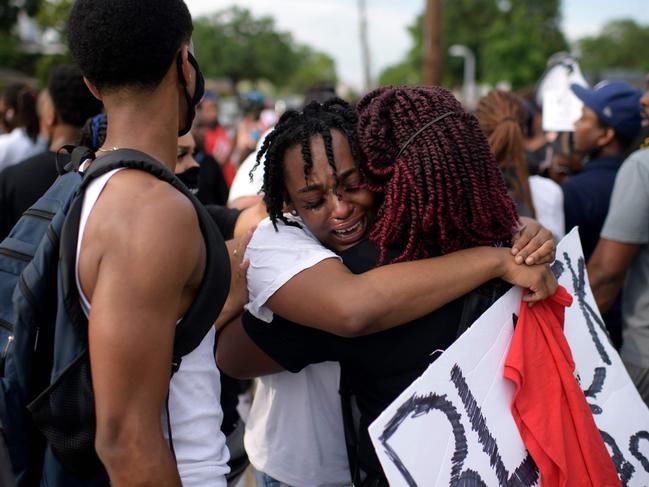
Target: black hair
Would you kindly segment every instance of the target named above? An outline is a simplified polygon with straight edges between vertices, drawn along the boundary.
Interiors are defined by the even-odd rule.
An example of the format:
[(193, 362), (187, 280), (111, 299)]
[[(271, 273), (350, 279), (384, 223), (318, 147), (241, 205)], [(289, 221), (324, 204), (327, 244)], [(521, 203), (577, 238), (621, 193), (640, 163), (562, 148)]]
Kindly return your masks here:
[(190, 14), (183, 0), (76, 0), (71, 10), (68, 22), (68, 36), (69, 46), (75, 60), (83, 73), (99, 90), (126, 87), (149, 89), (158, 85), (170, 67), (182, 45), (190, 41), (193, 28)]
[(320, 82), (310, 86), (306, 91), (302, 106), (305, 107), (309, 102), (316, 101), (320, 103), (323, 103), (328, 100), (337, 96), (334, 84), (329, 82)]
[[(8, 86), (3, 95), (5, 110), (5, 118), (4, 122), (9, 132), (18, 127), (24, 128), (28, 136), (35, 142), (39, 132), (39, 121), (37, 111), (37, 96), (35, 91), (30, 87), (24, 84), (15, 84)], [(8, 117), (6, 113), (10, 108), (13, 112), (13, 116)]]
[(87, 119), (99, 113), (102, 108), (102, 104), (99, 100), (95, 98), (85, 85), (80, 69), (74, 65), (60, 65), (52, 69), (48, 84), (48, 91), (53, 103), (57, 115), (63, 123), (77, 127), (81, 127)]
[[(613, 127), (601, 119), (598, 114), (597, 119), (597, 123), (600, 128), (605, 129), (609, 129), (613, 130), (614, 134), (614, 138), (615, 142), (619, 145), (621, 152), (625, 155), (629, 155), (630, 151), (635, 141), (635, 137), (629, 138), (622, 135), (617, 132), (614, 127)], [(598, 152), (601, 149), (597, 149)]]
[(327, 158), (337, 182), (337, 174), (333, 152), (331, 130), (336, 128), (348, 139), (353, 159), (357, 160), (359, 153), (356, 136), (356, 115), (352, 106), (340, 98), (333, 98), (323, 103), (311, 102), (301, 111), (289, 110), (283, 114), (274, 129), (266, 137), (257, 155), (257, 162), (251, 173), (263, 162), (264, 172), (263, 188), (264, 200), (270, 218), (276, 229), (278, 219), (288, 225), (296, 225), (283, 215), (284, 204), (287, 197), (284, 179), (284, 156), (287, 149), (300, 145), (304, 163), (304, 176), (306, 181), (313, 166), (310, 145), (312, 136), (320, 135), (323, 140)]

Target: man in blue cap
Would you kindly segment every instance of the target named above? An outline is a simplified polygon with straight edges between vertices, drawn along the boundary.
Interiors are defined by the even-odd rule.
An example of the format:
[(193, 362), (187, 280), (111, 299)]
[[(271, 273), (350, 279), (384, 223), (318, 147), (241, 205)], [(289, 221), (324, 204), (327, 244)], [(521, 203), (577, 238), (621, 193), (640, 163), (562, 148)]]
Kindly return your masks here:
[(578, 225), (585, 257), (589, 259), (598, 241), (600, 232), (607, 214), (611, 195), (616, 174), (641, 127), (640, 91), (621, 81), (605, 81), (590, 89), (574, 84), (570, 87), (575, 94), (584, 104), (581, 118), (576, 122), (574, 137), (575, 149), (587, 154), (588, 160), (580, 173), (563, 183), (566, 233), (574, 227)]

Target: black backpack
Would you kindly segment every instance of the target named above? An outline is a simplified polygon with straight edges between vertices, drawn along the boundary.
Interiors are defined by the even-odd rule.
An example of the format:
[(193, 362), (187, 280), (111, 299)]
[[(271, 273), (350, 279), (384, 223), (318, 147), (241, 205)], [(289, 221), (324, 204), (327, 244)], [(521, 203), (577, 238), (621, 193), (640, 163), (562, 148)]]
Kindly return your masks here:
[(94, 449), (95, 415), (87, 345), (87, 320), (81, 308), (76, 284), (75, 267), (79, 223), (84, 191), (91, 181), (114, 169), (124, 167), (146, 171), (174, 186), (193, 202), (206, 246), (206, 268), (202, 283), (194, 301), (176, 329), (173, 351), (172, 375), (179, 368), (182, 357), (198, 346), (214, 322), (226, 299), (230, 281), (229, 261), (223, 239), (206, 210), (178, 179), (161, 163), (141, 152), (129, 149), (117, 150), (94, 161), (84, 174), (78, 172), (79, 164), (95, 155), (87, 149), (79, 147), (72, 151), (72, 161), (46, 193), (26, 212), (0, 246), (0, 433), (7, 447), (17, 487), (39, 485), (42, 479), (48, 485), (107, 485), (107, 477)]

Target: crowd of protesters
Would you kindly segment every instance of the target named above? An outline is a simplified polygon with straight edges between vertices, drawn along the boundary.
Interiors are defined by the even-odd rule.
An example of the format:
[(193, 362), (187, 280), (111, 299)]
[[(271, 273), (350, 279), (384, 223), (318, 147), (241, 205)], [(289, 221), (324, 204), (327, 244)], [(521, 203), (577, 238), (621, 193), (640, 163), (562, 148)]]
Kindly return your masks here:
[[(435, 360), (432, 350), (444, 350), (513, 284), (531, 290), (524, 299), (533, 303), (552, 295), (558, 286), (549, 266), (559, 239), (578, 226), (592, 290), (611, 338), (643, 400), (649, 404), (649, 77), (644, 92), (622, 81), (607, 80), (591, 88), (575, 85), (570, 88), (584, 106), (570, 137), (541, 131), (542, 108), (522, 94), (491, 90), (469, 111), (447, 90), (437, 87), (382, 87), (365, 94), (354, 105), (337, 97), (333, 86), (323, 83), (306, 93), (301, 107), (278, 114), (259, 92), (240, 95), (240, 117), (231, 127), (221, 124), (219, 95), (203, 91), (204, 81), (191, 44), (192, 20), (183, 0), (75, 0), (70, 17), (70, 49), (76, 64), (56, 66), (40, 93), (25, 84), (6, 87), (0, 98), (0, 241), (9, 235), (22, 214), (48, 189), (71, 160), (63, 146), (85, 145), (98, 157), (128, 147), (157, 158), (204, 205), (223, 238), (216, 249), (206, 248), (205, 223), (175, 188), (141, 171), (117, 168), (87, 187), (77, 245), (76, 282), (88, 329), (96, 418), (96, 450), (104, 469), (90, 481), (76, 479), (56, 462), (42, 468), (52, 485), (220, 485), (233, 484), (250, 462), (255, 469), (257, 486), (387, 486), (366, 427)], [(176, 324), (191, 311), (205, 279), (217, 280), (226, 303), (208, 311), (219, 318), (198, 347), (185, 357), (169, 382), (170, 358)], [(555, 139), (568, 145), (568, 158)]]

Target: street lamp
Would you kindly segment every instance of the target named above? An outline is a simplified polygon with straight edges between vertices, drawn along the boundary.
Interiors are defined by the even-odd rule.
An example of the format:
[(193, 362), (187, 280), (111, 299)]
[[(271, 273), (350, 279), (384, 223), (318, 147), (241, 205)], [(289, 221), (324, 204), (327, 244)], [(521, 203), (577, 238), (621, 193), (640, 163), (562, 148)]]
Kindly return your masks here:
[(449, 55), (457, 57), (462, 57), (464, 61), (463, 92), (464, 101), (468, 108), (472, 108), (475, 100), (475, 56), (470, 48), (464, 45), (455, 44), (449, 48)]

